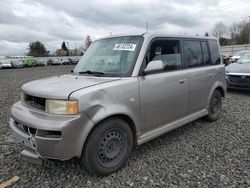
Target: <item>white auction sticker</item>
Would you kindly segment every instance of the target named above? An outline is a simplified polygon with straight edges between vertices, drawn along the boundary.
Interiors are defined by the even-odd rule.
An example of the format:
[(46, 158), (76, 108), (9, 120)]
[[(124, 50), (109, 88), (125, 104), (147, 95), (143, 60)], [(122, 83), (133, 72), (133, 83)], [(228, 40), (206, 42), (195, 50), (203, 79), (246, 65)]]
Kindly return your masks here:
[(115, 48), (114, 46), (113, 50), (121, 50), (130, 51), (134, 51), (136, 47), (136, 44), (120, 43), (122, 44), (115, 44)]

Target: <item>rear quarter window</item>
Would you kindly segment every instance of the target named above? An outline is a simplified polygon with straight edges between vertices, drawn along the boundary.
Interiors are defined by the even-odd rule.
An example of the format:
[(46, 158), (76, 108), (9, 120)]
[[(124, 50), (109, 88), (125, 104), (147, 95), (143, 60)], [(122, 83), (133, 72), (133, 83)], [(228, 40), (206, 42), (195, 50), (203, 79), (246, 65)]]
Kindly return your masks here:
[(214, 64), (219, 64), (221, 63), (220, 50), (218, 44), (219, 43), (215, 40), (209, 40), (208, 43), (209, 43), (209, 47), (211, 56), (211, 64), (216, 65)]

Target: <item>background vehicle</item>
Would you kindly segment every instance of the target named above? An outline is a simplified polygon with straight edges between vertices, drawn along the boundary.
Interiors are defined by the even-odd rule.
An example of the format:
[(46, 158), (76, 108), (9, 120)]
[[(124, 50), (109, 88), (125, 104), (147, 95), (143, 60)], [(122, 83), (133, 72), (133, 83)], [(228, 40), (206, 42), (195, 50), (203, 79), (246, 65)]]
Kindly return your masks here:
[(226, 76), (227, 80), (228, 88), (235, 89), (250, 90), (250, 52), (246, 52), (236, 63), (231, 64), (227, 67), (226, 68)]
[(23, 68), (23, 62), (20, 60), (14, 60), (16, 61), (11, 61), (11, 64), (13, 68)]
[(75, 57), (71, 57), (73, 58), (69, 58), (70, 65), (71, 64), (76, 65), (79, 61), (80, 60)]
[(39, 66), (46, 66), (47, 64), (47, 60), (45, 59), (38, 59), (36, 65)]
[(32, 59), (27, 59), (29, 60), (24, 60), (23, 65), (23, 67), (33, 67), (37, 66), (37, 64), (36, 60)]
[(70, 65), (71, 64), (69, 60), (70, 59), (62, 59), (61, 62), (62, 65)]
[(3, 69), (7, 69), (12, 68), (11, 62), (9, 61), (1, 61), (0, 64), (0, 68)]
[(229, 63), (234, 63), (235, 62), (241, 57), (245, 54), (249, 52), (250, 52), (250, 51), (246, 50), (238, 52), (236, 54), (229, 58)]
[(221, 61), (221, 56), (217, 39), (208, 37), (201, 38), (156, 34), (142, 34), (144, 35), (114, 36), (97, 40), (93, 42), (75, 68), (72, 74), (52, 77), (27, 83), (22, 86), (22, 100), (14, 104), (11, 111), (10, 127), (13, 133), (27, 148), (23, 151), (22, 155), (35, 161), (41, 157), (51, 159), (67, 160), (73, 157), (80, 158), (88, 170), (102, 176), (115, 172), (124, 165), (134, 145), (139, 145), (199, 118), (204, 117), (210, 122), (216, 121), (220, 116), (222, 104), (222, 99), (225, 95), (226, 82), (225, 73), (225, 68)]
[(49, 65), (61, 65), (61, 62), (58, 58), (54, 58), (54, 59), (49, 60)]

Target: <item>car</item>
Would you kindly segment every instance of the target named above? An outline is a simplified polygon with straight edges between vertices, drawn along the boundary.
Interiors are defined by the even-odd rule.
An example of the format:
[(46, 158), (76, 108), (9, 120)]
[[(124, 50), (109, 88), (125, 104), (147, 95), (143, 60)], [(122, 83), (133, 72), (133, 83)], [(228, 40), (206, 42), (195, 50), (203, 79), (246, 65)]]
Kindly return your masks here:
[(29, 60), (24, 60), (23, 65), (23, 67), (33, 67), (37, 66), (37, 61), (33, 59), (27, 59)]
[(245, 51), (240, 51), (236, 53), (236, 54), (229, 58), (229, 63), (233, 63), (237, 62), (237, 60), (245, 54), (249, 52), (250, 52), (249, 50), (243, 50)]
[(62, 59), (61, 62), (62, 65), (70, 65), (72, 63), (67, 59)]
[(230, 65), (226, 67), (226, 72), (227, 86), (230, 90), (231, 89), (250, 90), (250, 52), (246, 52), (236, 63), (230, 64)]
[(86, 169), (101, 177), (118, 171), (124, 165), (135, 145), (140, 145), (170, 131), (202, 117), (204, 117), (210, 122), (216, 121), (220, 116), (222, 108), (222, 101), (226, 94), (226, 84), (225, 67), (222, 63), (218, 40), (212, 37), (198, 37), (174, 35), (152, 34), (147, 33), (140, 35), (131, 35), (111, 36), (94, 41), (76, 66), (71, 74), (52, 77), (27, 83), (22, 86), (22, 100), (12, 105), (9, 126), (14, 135), (25, 147), (21, 154), (24, 159), (35, 163), (45, 159), (67, 160), (76, 157), (80, 158)]
[(3, 69), (8, 69), (12, 68), (11, 62), (9, 61), (1, 61), (0, 64), (0, 68)]
[(61, 65), (62, 64), (61, 60), (57, 59), (59, 58), (55, 58), (51, 60), (53, 61), (50, 62), (50, 65)]
[(47, 61), (47, 65), (50, 66), (52, 65), (53, 59), (51, 58), (50, 57)]
[(13, 60), (15, 61), (11, 61), (11, 64), (13, 68), (23, 68), (23, 62), (20, 60)]
[(46, 66), (47, 64), (47, 60), (45, 59), (38, 59), (37, 62), (37, 66)]
[(68, 59), (70, 63), (70, 64), (75, 65), (80, 61), (75, 57), (74, 59), (73, 57)]

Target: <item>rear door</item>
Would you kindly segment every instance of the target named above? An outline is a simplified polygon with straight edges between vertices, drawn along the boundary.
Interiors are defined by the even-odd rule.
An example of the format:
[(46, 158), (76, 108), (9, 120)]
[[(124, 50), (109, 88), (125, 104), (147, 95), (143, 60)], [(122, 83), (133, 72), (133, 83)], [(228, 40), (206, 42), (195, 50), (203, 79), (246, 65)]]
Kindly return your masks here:
[(215, 70), (213, 66), (211, 66), (211, 60), (209, 52), (208, 43), (206, 40), (189, 39), (182, 41), (183, 53), (183, 60), (184, 66), (187, 71), (189, 82), (189, 95), (188, 100), (189, 106), (188, 108), (189, 114), (196, 112), (205, 108), (206, 107), (209, 95), (214, 82)]
[(177, 39), (155, 39), (151, 44), (148, 50), (148, 52), (145, 58), (145, 64), (153, 60), (162, 60), (164, 67), (164, 71), (139, 77), (140, 93), (141, 115), (142, 133), (152, 130), (158, 127), (169, 123), (179, 118), (183, 117), (187, 114), (188, 106), (188, 84), (187, 73), (182, 69), (180, 47), (180, 41)]

